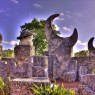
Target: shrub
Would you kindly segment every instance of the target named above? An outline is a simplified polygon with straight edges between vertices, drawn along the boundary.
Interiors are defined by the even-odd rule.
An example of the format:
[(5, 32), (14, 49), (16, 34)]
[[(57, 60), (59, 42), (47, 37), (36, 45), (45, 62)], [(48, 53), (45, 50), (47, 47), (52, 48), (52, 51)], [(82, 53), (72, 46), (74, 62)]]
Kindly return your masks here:
[(93, 69), (92, 72), (92, 74), (95, 74), (95, 69)]
[(4, 88), (5, 84), (2, 78), (0, 76), (0, 95), (4, 95)]
[(64, 87), (63, 85), (61, 86), (54, 84), (51, 86), (52, 85), (47, 85), (41, 86), (43, 85), (39, 86), (38, 86), (34, 84), (34, 88), (33, 86), (32, 90), (34, 94), (35, 95), (75, 95), (75, 92), (72, 90), (70, 90)]
[(1, 76), (0, 79), (0, 95), (10, 95), (10, 92), (9, 81), (6, 85), (4, 82)]

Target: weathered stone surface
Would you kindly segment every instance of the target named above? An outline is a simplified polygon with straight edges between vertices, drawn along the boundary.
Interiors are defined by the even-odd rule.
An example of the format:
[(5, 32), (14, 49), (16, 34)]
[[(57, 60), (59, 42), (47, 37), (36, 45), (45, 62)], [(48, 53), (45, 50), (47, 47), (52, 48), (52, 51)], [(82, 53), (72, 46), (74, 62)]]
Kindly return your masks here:
[(48, 70), (47, 72), (48, 66), (48, 57), (46, 56), (33, 56), (33, 60), (32, 71), (32, 75), (33, 73), (32, 77), (47, 77), (48, 75)]
[(2, 80), (7, 81), (8, 75), (9, 77), (9, 73), (8, 68), (9, 70), (8, 65), (6, 61), (0, 61), (0, 76), (4, 79)]
[(0, 61), (0, 75), (3, 75), (1, 76), (6, 78), (3, 80), (7, 80), (7, 77), (10, 76), (12, 78), (27, 78), (25, 77), (30, 78), (32, 77), (32, 63), (28, 62), (30, 63), (22, 63), (22, 66), (21, 67), (17, 67), (16, 62), (15, 64), (14, 59), (9, 59), (3, 58), (3, 61)]
[(32, 32), (34, 31), (30, 32), (29, 30), (23, 30), (20, 35), (20, 36), (16, 38), (19, 39), (20, 39), (19, 45), (28, 45), (33, 46), (33, 41), (32, 43), (33, 37), (33, 33)]
[(36, 66), (32, 66), (32, 77), (45, 77), (45, 68), (44, 67)]
[(62, 73), (61, 78), (66, 82), (71, 82), (76, 81), (77, 77), (77, 73), (78, 69), (77, 71), (78, 66), (77, 65), (77, 61), (75, 60), (71, 60), (68, 65), (66, 71)]
[(7, 61), (0, 61), (0, 76), (3, 78), (4, 82), (8, 82), (8, 78), (9, 76), (12, 77), (14, 76), (14, 72), (15, 68), (14, 70), (15, 64), (14, 63), (10, 63), (13, 61), (8, 59)]
[(85, 77), (84, 81), (82, 82), (81, 83), (79, 87), (79, 92), (78, 90), (79, 94), (80, 95), (95, 95), (95, 74), (87, 74)]
[(29, 61), (31, 56), (35, 55), (35, 48), (33, 46), (25, 45), (19, 45), (14, 48), (15, 57), (15, 61), (18, 66), (22, 65), (22, 63), (27, 63), (27, 61)]
[(64, 38), (60, 37), (54, 33), (53, 28), (52, 30), (51, 24), (52, 20), (56, 17), (60, 15), (59, 14), (55, 14), (51, 16), (46, 20), (45, 27), (45, 32), (49, 47), (49, 51), (48, 49), (49, 53), (49, 55), (55, 55), (56, 56), (58, 61), (59, 67), (57, 70), (60, 69), (59, 71), (61, 72), (58, 74), (62, 74), (62, 73), (66, 68), (66, 67), (70, 60), (72, 53), (74, 44), (76, 43), (78, 36), (77, 30), (75, 29), (74, 28), (74, 32), (70, 37)]
[[(15, 67), (14, 70), (14, 78), (28, 78), (28, 70), (29, 66), (29, 63), (23, 63), (21, 67)], [(32, 73), (32, 71), (31, 69), (31, 72), (29, 72), (30, 73)], [(30, 68), (32, 69), (32, 67)], [(32, 77), (32, 76), (31, 75), (31, 77)]]
[(95, 91), (94, 91), (91, 89), (86, 85), (80, 85), (79, 88), (79, 92), (78, 90), (79, 94), (77, 95), (95, 95)]
[(85, 76), (87, 73), (87, 67), (85, 66), (79, 66), (79, 80), (82, 81), (84, 80)]
[(19, 43), (19, 45), (28, 45), (33, 46), (33, 42), (32, 41), (33, 37), (31, 36), (29, 36), (29, 37), (21, 39)]
[(42, 84), (43, 86), (44, 84), (49, 85), (50, 84), (49, 80), (45, 79), (39, 79), (35, 78), (35, 79), (30, 78), (32, 79), (28, 79), (22, 78), (24, 79), (16, 78), (18, 79), (13, 79), (11, 83), (11, 95), (33, 95), (32, 90), (31, 90), (33, 86), (33, 84), (40, 85)]
[(35, 66), (46, 67), (44, 68), (48, 67), (48, 57), (46, 56), (33, 56), (33, 66)]
[(7, 84), (7, 82), (9, 75), (12, 80), (11, 85), (11, 95), (33, 95), (31, 91), (31, 87), (33, 87), (33, 84), (41, 85), (42, 83), (42, 85), (46, 84), (50, 84), (48, 77), (48, 57), (46, 56), (34, 56), (35, 54), (35, 49), (32, 42), (33, 36), (32, 34), (26, 31), (22, 32), (24, 33), (21, 33), (20, 37), (17, 38), (20, 39), (20, 43), (19, 44), (21, 45), (16, 45), (14, 49), (15, 57), (14, 59), (1, 59), (4, 61), (0, 61), (0, 75)]
[(95, 69), (95, 56), (89, 56), (85, 57), (80, 57), (78, 58), (74, 57), (70, 58), (73, 60), (77, 60), (78, 66), (85, 66), (87, 68), (87, 72), (88, 74), (92, 73), (92, 70)]
[(60, 69), (57, 69), (60, 67), (58, 63), (58, 61), (55, 55), (49, 55), (48, 58), (48, 72), (49, 80), (52, 81), (53, 81), (61, 76)]
[(74, 72), (68, 72), (64, 73), (64, 75), (62, 77), (65, 82), (74, 82), (76, 79), (76, 73)]

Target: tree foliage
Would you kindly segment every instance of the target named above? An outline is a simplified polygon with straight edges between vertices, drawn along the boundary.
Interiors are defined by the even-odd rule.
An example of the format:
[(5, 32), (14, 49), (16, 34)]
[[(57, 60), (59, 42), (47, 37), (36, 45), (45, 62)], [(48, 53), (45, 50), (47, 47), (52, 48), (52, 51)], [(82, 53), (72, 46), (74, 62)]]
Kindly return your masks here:
[(88, 50), (85, 50), (77, 52), (73, 55), (76, 57), (84, 57), (89, 55), (89, 51)]
[(5, 49), (4, 51), (3, 49), (2, 56), (4, 58), (14, 58), (14, 50), (10, 49)]
[[(26, 23), (25, 24), (21, 26), (21, 31), (25, 30), (26, 29), (30, 30), (32, 33), (34, 30), (34, 35), (33, 44), (35, 47), (36, 56), (37, 55), (43, 55), (45, 51), (49, 50), (48, 49), (48, 46), (45, 34), (44, 30), (45, 20), (40, 20), (40, 21), (35, 18), (31, 21), (32, 22)], [(60, 32), (58, 31), (54, 30), (56, 34), (57, 34)], [(53, 27), (52, 25), (53, 29), (55, 29), (55, 28), (54, 24)]]

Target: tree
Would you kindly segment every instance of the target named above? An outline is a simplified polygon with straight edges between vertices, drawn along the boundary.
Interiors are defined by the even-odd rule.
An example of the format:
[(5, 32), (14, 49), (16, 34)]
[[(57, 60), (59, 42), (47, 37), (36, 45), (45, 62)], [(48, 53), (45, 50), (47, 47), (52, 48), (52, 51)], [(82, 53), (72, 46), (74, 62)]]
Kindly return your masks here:
[(77, 52), (73, 55), (76, 57), (84, 57), (89, 55), (89, 51), (88, 50), (85, 50)]
[(14, 50), (10, 49), (5, 49), (4, 51), (3, 49), (2, 56), (4, 58), (14, 58)]
[[(34, 47), (35, 45), (35, 49), (36, 55), (43, 55), (45, 51), (49, 50), (48, 49), (48, 45), (45, 34), (44, 30), (45, 20), (40, 20), (40, 21), (35, 18), (31, 21), (32, 22), (26, 23), (25, 24), (21, 26), (21, 31), (22, 31), (26, 29), (30, 30), (32, 33), (34, 31), (35, 32), (33, 42)], [(52, 26), (56, 34), (59, 34), (60, 32), (55, 30), (56, 28), (54, 25)], [(33, 30), (33, 31), (32, 32), (32, 30)]]

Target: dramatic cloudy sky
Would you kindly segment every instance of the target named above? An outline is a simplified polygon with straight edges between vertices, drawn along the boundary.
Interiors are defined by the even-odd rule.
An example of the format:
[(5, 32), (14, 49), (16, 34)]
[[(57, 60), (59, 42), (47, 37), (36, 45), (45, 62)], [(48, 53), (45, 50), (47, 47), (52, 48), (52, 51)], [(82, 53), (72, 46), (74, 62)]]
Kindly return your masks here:
[(17, 42), (16, 37), (19, 36), (20, 32), (20, 26), (27, 22), (31, 21), (34, 17), (39, 19), (45, 19), (51, 15), (55, 13), (59, 13), (60, 15), (59, 17), (54, 20), (55, 26), (56, 24), (57, 29), (61, 31), (61, 36), (65, 37), (69, 36), (73, 33), (73, 29), (76, 27), (78, 29), (78, 33), (79, 35), (77, 44), (74, 47), (74, 51), (78, 51), (82, 50), (87, 49), (87, 43), (90, 38), (94, 36), (95, 38), (95, 0), (0, 0), (0, 33), (2, 33), (3, 37), (3, 48), (13, 48), (15, 43)]

